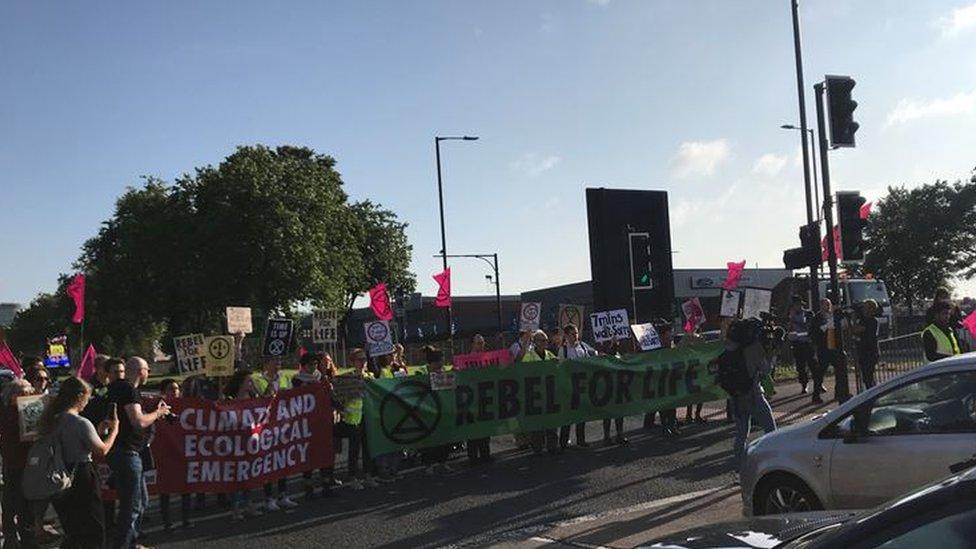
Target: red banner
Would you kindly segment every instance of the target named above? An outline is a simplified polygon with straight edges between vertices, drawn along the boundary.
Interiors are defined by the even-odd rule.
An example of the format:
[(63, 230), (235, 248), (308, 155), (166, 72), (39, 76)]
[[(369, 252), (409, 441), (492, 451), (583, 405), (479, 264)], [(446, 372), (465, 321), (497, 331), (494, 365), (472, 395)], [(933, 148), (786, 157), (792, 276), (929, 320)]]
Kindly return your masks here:
[(179, 399), (169, 403), (174, 413), (172, 421), (158, 423), (152, 450), (157, 469), (155, 491), (159, 493), (220, 492), (235, 492), (311, 470), (333, 467), (332, 410), (329, 395), (322, 385), (310, 385), (283, 391), (273, 398), (218, 401)]
[(452, 364), (454, 369), (461, 370), (471, 368), (479, 368), (512, 364), (514, 359), (508, 349), (505, 349), (495, 351), (457, 355), (453, 357)]

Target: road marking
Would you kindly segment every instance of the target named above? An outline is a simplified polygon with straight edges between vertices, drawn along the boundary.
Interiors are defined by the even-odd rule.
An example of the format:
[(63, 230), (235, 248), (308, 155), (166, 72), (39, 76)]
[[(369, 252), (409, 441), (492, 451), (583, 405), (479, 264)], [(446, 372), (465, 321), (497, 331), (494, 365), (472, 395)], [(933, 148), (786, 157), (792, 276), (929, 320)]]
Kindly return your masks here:
[(704, 497), (726, 489), (731, 485), (723, 485), (723, 486), (669, 497), (593, 514), (585, 515), (552, 523), (548, 526), (555, 528), (581, 524), (582, 523), (605, 519), (680, 503), (691, 500)]
[(533, 536), (528, 540), (540, 543), (565, 545), (573, 547), (578, 547), (584, 549), (611, 549), (605, 546), (588, 544), (569, 540), (560, 540), (558, 539), (540, 536)]

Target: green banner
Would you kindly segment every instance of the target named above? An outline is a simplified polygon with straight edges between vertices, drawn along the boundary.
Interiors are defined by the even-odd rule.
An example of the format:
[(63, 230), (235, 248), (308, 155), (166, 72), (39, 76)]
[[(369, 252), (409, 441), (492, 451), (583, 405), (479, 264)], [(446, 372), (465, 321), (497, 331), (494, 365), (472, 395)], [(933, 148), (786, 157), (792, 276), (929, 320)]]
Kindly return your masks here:
[(429, 375), (371, 380), (366, 384), (365, 405), (365, 425), (371, 454), (375, 456), (405, 448), (421, 448), (510, 433), (538, 431), (590, 420), (627, 416), (727, 398), (724, 392), (717, 384), (714, 361), (722, 351), (722, 343), (713, 343), (630, 355), (620, 359), (603, 357), (573, 360), (518, 363), (503, 367), (453, 371), (456, 386), (451, 390), (442, 378), (435, 384), (439, 389), (432, 389)]

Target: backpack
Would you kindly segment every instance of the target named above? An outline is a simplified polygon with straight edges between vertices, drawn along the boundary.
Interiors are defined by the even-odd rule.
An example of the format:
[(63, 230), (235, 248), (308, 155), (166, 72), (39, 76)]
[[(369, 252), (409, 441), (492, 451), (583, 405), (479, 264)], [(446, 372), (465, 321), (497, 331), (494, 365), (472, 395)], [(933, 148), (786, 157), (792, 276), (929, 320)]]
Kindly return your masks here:
[(738, 347), (733, 350), (725, 350), (718, 358), (717, 381), (721, 388), (730, 396), (735, 396), (748, 393), (752, 389), (753, 383), (753, 378), (749, 375), (744, 352), (742, 347)]
[(63, 445), (61, 441), (61, 426), (59, 425), (53, 432), (37, 440), (31, 447), (28, 454), (23, 476), (22, 483), (24, 494), (28, 500), (45, 500), (55, 498), (64, 494), (71, 488), (73, 481), (73, 471), (69, 471), (63, 459)]

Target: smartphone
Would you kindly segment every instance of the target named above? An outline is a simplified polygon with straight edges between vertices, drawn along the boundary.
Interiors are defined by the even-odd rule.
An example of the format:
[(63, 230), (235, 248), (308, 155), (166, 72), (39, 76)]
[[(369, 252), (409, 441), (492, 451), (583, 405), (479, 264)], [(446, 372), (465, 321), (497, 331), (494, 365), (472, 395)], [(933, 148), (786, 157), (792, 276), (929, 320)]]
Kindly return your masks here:
[(113, 417), (116, 413), (117, 408), (117, 404), (113, 402), (109, 404), (108, 412), (106, 417), (109, 418)]

